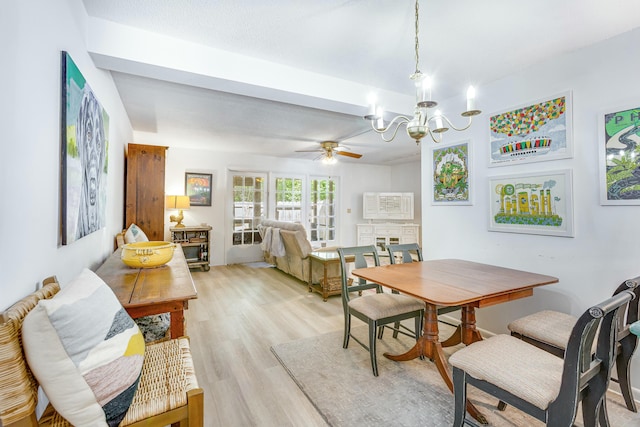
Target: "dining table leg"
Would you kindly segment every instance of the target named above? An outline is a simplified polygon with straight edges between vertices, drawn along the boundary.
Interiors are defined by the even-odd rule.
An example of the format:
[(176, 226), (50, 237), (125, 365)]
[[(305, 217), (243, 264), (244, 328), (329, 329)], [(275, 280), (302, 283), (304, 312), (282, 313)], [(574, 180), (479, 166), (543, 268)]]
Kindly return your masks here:
[(461, 322), (451, 336), (441, 343), (442, 347), (448, 347), (457, 345), (461, 343), (468, 345), (474, 342), (482, 340), (482, 337), (480, 333), (476, 328), (475, 307), (468, 305), (461, 308)]
[[(425, 356), (435, 363), (437, 369), (440, 375), (451, 392), (453, 392), (453, 386), (452, 375), (448, 367), (441, 343), (439, 339), (439, 334), (437, 312), (437, 307), (431, 303), (426, 303), (423, 333), (414, 346), (408, 351), (399, 355), (383, 354), (386, 358), (396, 361), (406, 361), (414, 359), (421, 356)], [(489, 424), (486, 419), (468, 399), (467, 402), (467, 411), (474, 419), (483, 424)], [(469, 326), (475, 329), (475, 316), (473, 307), (465, 314), (463, 309), (463, 323), (473, 321)], [(460, 336), (461, 341), (469, 332), (462, 327)]]

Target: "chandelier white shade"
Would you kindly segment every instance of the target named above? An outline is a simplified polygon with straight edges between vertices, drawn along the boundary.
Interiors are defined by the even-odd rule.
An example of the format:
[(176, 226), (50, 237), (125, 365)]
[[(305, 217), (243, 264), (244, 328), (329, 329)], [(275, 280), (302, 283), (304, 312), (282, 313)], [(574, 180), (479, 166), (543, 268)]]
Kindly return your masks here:
[(371, 122), (372, 129), (381, 135), (382, 139), (388, 142), (394, 139), (401, 125), (405, 125), (407, 134), (419, 144), (422, 138), (429, 135), (434, 142), (439, 142), (443, 139), (440, 134), (449, 130), (463, 131), (471, 126), (473, 116), (480, 114), (480, 110), (476, 109), (475, 100), (475, 90), (472, 85), (467, 89), (466, 102), (466, 110), (462, 112), (461, 116), (468, 118), (466, 125), (457, 128), (440, 110), (431, 111), (439, 104), (431, 98), (432, 81), (429, 77), (420, 72), (419, 67), (419, 2), (416, 0), (415, 7), (415, 56), (416, 64), (415, 71), (410, 77), (414, 82), (416, 94), (416, 103), (413, 117), (399, 115), (393, 118), (389, 123), (385, 124), (383, 110), (378, 104), (374, 96), (370, 96), (368, 113), (363, 117)]

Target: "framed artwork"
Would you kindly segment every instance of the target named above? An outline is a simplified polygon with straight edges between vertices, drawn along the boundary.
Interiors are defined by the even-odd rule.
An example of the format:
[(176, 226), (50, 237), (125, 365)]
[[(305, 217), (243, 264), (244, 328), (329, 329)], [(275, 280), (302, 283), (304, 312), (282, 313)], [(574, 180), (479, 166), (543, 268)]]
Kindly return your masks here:
[(574, 237), (573, 216), (572, 183), (572, 173), (570, 169), (564, 170), (489, 177), (489, 183), (490, 207), (489, 230), (494, 231), (569, 237)]
[(432, 196), (432, 205), (471, 205), (470, 173), (469, 169), (470, 159), (470, 145), (468, 140), (460, 143), (444, 146), (440, 146), (432, 148), (432, 165), (433, 169)]
[(639, 103), (634, 106), (612, 109), (601, 114), (599, 118), (599, 148), (600, 170), (600, 191), (601, 205), (640, 205), (640, 108)]
[(573, 157), (572, 118), (571, 92), (567, 91), (561, 94), (514, 107), (506, 111), (493, 114), (489, 119), (490, 135), (490, 166), (502, 166), (512, 164), (516, 162), (523, 163), (569, 158)]
[(106, 192), (108, 163), (109, 117), (101, 105), (80, 71), (68, 53), (62, 50), (61, 59), (61, 172), (61, 244), (67, 245), (104, 227), (106, 211)]
[(190, 206), (212, 206), (212, 174), (202, 173), (193, 173), (187, 172), (185, 175), (185, 193), (190, 199)]

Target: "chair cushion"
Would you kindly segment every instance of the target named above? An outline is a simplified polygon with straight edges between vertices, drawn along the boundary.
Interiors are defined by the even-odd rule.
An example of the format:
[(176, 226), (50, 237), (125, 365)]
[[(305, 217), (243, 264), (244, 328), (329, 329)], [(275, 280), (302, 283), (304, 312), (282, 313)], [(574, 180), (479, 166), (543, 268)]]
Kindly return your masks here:
[(485, 340), (479, 341), (459, 350), (449, 357), (449, 363), (453, 366), (461, 369), (476, 379), (483, 380), (495, 385), (527, 401), (543, 410), (547, 409), (549, 405), (559, 394), (564, 360), (512, 336), (503, 334), (491, 337)]
[(551, 310), (545, 310), (526, 316), (509, 323), (508, 330), (544, 343), (552, 345), (561, 349), (565, 349), (573, 328), (577, 322), (577, 318), (571, 315)]
[(144, 359), (145, 343), (139, 328), (125, 311), (112, 291), (95, 273), (85, 269), (81, 274), (66, 286), (52, 299), (39, 301), (37, 306), (25, 317), (22, 328), (23, 345), (29, 366), (56, 410), (73, 425), (111, 426), (118, 425), (127, 412), (137, 388)]
[(408, 312), (424, 309), (425, 307), (424, 302), (408, 296), (385, 293), (379, 293), (360, 296), (350, 300), (348, 304), (351, 309), (363, 314), (369, 318), (375, 320), (389, 317)]
[(124, 237), (125, 243), (130, 244), (128, 243), (143, 242), (150, 241), (146, 235), (136, 224), (132, 223), (126, 231)]

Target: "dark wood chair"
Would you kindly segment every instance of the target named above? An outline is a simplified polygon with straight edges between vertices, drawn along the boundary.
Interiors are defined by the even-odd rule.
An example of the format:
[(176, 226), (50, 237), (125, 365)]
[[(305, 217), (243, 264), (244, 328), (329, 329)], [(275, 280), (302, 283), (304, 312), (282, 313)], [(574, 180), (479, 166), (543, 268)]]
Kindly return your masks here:
[[(345, 259), (353, 257), (353, 268), (364, 268), (369, 266), (365, 257), (370, 257), (376, 266), (380, 265), (379, 257), (375, 245), (366, 246), (337, 248), (341, 266), (342, 300), (345, 320), (344, 331), (343, 348), (348, 348), (350, 337), (370, 352), (371, 363), (374, 376), (378, 376), (376, 353), (376, 338), (381, 338), (384, 326), (394, 330), (394, 338), (399, 333), (419, 339), (424, 314), (425, 306), (423, 302), (411, 297), (390, 293), (385, 293), (380, 285), (367, 282), (363, 279), (359, 279), (349, 286), (349, 263)], [(351, 315), (368, 324), (368, 333), (369, 341), (367, 345), (351, 334)], [(411, 333), (406, 332), (404, 326), (394, 327), (387, 326), (410, 318), (415, 318), (415, 330)], [(374, 288), (375, 292), (352, 298), (351, 294), (366, 291)]]
[[(559, 357), (564, 357), (571, 331), (577, 321), (576, 317), (568, 314), (550, 310), (544, 310), (513, 321), (508, 326), (512, 336), (519, 338)], [(638, 342), (638, 337), (630, 332), (629, 326), (638, 320), (640, 299), (640, 277), (623, 281), (613, 293), (614, 296), (628, 289), (636, 294), (636, 298), (628, 307), (624, 314), (620, 316), (621, 320), (618, 325), (616, 352), (616, 370), (617, 378), (611, 379), (618, 382), (627, 407), (631, 412), (637, 412), (630, 379), (631, 359), (636, 349)]]
[[(460, 427), (472, 421), (466, 419), (467, 385), (471, 385), (531, 415), (549, 426), (572, 426), (580, 403), (582, 407), (584, 427), (595, 427), (599, 421), (601, 426), (608, 426), (605, 394), (608, 386), (614, 359), (619, 309), (624, 307), (635, 297), (634, 293), (625, 290), (584, 312), (578, 319), (571, 332), (563, 359), (512, 336), (504, 334), (474, 343), (454, 353), (448, 360), (453, 367), (453, 376), (455, 400), (455, 414), (454, 427)], [(595, 340), (596, 352), (591, 353)]]

